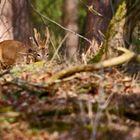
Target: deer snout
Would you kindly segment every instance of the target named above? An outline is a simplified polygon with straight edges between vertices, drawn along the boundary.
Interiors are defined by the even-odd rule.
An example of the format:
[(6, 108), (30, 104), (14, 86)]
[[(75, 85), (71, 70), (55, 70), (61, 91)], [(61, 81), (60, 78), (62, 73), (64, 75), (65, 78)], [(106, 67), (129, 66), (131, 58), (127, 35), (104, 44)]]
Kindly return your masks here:
[(42, 55), (42, 53), (37, 53), (37, 58), (36, 58), (38, 61), (43, 60), (47, 60), (49, 55), (50, 54), (46, 53)]

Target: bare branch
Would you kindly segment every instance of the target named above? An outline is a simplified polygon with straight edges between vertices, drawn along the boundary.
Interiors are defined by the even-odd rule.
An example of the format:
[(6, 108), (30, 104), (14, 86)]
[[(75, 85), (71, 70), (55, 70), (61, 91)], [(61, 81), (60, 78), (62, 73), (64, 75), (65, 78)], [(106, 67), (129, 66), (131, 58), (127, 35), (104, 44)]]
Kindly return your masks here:
[(100, 63), (91, 64), (76, 66), (66, 69), (63, 70), (55, 74), (51, 77), (50, 81), (61, 79), (62, 79), (69, 76), (79, 72), (91, 71), (98, 70), (102, 68), (105, 68), (119, 65), (127, 62), (133, 59), (134, 59), (139, 62), (140, 62), (140, 55), (136, 55), (135, 53), (123, 48), (117, 48), (120, 50), (125, 52), (125, 53), (117, 57), (114, 57), (114, 58), (99, 62)]
[(74, 31), (67, 28), (66, 28), (60, 24), (46, 16), (42, 14), (37, 10), (36, 10), (34, 6), (30, 3), (30, 4), (32, 8), (41, 18), (49, 21), (58, 26), (64, 30), (76, 35), (77, 37), (78, 35), (78, 37), (83, 39), (91, 44), (91, 41), (87, 38), (75, 32)]

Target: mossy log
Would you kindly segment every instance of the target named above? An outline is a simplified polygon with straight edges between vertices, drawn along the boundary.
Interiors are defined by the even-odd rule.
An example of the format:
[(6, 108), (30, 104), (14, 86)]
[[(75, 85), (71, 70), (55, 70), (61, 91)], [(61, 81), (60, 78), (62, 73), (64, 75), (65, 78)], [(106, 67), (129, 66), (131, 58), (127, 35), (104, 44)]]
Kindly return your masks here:
[(104, 68), (115, 66), (125, 63), (133, 59), (134, 60), (138, 62), (139, 64), (140, 62), (140, 55), (135, 54), (135, 53), (128, 50), (124, 48), (118, 48), (117, 50), (124, 52), (123, 54), (117, 57), (116, 57), (103, 61), (93, 64), (81, 65), (70, 67), (72, 68), (65, 69), (53, 75), (50, 79), (51, 82), (55, 80), (57, 80), (65, 78), (79, 72), (83, 72), (90, 71), (90, 72)]

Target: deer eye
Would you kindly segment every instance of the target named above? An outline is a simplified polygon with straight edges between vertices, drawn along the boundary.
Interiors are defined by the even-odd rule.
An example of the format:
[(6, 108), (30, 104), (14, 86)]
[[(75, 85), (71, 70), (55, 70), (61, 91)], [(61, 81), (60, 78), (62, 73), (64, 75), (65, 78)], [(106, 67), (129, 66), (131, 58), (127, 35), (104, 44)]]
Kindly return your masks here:
[(41, 60), (41, 56), (38, 52), (36, 55), (37, 60)]
[(46, 53), (47, 58), (49, 55), (49, 53)]

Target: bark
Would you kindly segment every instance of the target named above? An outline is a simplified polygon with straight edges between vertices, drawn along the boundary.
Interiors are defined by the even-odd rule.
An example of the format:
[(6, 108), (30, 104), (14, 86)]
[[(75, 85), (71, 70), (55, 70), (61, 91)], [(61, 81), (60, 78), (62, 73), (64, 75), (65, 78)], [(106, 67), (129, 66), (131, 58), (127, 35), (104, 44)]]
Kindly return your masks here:
[(105, 39), (102, 46), (96, 55), (91, 58), (90, 62), (97, 62), (101, 60), (102, 59), (104, 59), (112, 57), (119, 55), (118, 54), (116, 50), (119, 47), (124, 47), (131, 48), (135, 47), (131, 44), (132, 42), (132, 35), (136, 26), (140, 20), (140, 1), (136, 0), (121, 0), (121, 1), (114, 15), (109, 24), (107, 31), (105, 35)]
[[(92, 7), (95, 11), (95, 13), (92, 9), (92, 11), (88, 9), (87, 17), (86, 20), (86, 24), (85, 35), (88, 39), (92, 41), (93, 48), (92, 49), (93, 52), (97, 52), (95, 51), (98, 50), (99, 47), (104, 38), (104, 35), (106, 31), (111, 18), (112, 18), (113, 12), (111, 7), (110, 0), (101, 0), (103, 1), (97, 0), (88, 0), (88, 3), (87, 3), (89, 7)], [(90, 44), (86, 42), (85, 45), (86, 49), (87, 48), (91, 45)]]
[(137, 25), (137, 27), (139, 26), (140, 18), (140, 1), (135, 0), (131, 0), (127, 1), (125, 0), (127, 12), (126, 15), (126, 21), (124, 27), (125, 28), (124, 31), (124, 38), (126, 46), (126, 47), (130, 47), (128, 46), (132, 43), (134, 30)]
[(29, 43), (29, 37), (32, 36), (31, 24), (30, 20), (30, 16), (28, 4), (28, 0), (1, 0), (0, 7), (0, 31), (1, 29), (0, 36), (0, 41), (11, 39), (13, 39), (21, 41), (27, 43)]
[[(63, 13), (64, 13), (63, 18), (63, 24), (66, 28), (71, 30), (77, 33), (78, 31), (78, 6), (79, 0), (64, 0)], [(67, 37), (65, 45), (64, 50), (65, 53), (67, 58), (72, 59), (76, 59), (77, 55), (78, 47), (78, 43), (79, 41), (78, 36), (77, 36), (74, 34), (70, 33), (66, 31), (65, 35), (66, 34), (68, 33), (68, 37)]]
[(125, 47), (129, 48), (130, 45), (131, 47), (132, 39), (132, 35), (135, 27), (139, 21), (140, 19), (140, 1), (134, 0), (122, 0), (122, 1), (115, 14), (113, 18), (110, 23), (106, 36), (106, 39), (103, 45), (104, 48), (107, 48), (107, 50), (110, 50), (110, 56), (114, 56), (115, 54), (114, 49), (120, 47)]

